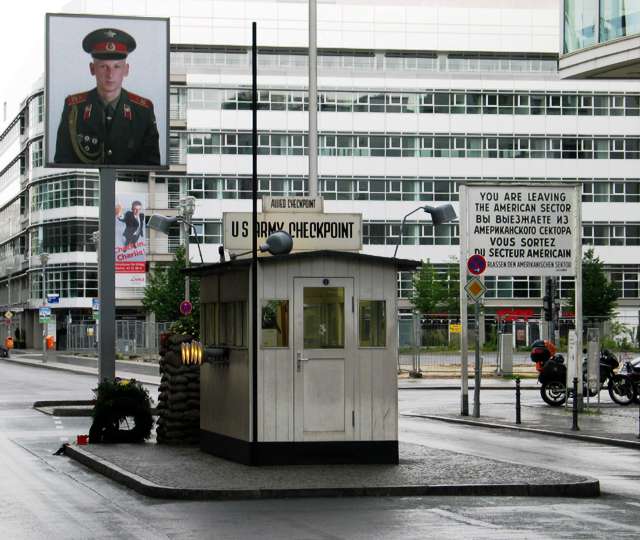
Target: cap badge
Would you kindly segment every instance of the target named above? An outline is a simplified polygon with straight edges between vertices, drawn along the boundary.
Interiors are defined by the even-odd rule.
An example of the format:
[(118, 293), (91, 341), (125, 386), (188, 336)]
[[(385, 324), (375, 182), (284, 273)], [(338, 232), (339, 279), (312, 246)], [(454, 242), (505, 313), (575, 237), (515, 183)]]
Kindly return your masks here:
[(106, 50), (110, 52), (114, 51), (116, 50), (116, 46), (115, 43), (111, 42), (107, 42), (105, 46)]
[(116, 32), (112, 30), (106, 30), (104, 33), (106, 37), (112, 38), (116, 36)]

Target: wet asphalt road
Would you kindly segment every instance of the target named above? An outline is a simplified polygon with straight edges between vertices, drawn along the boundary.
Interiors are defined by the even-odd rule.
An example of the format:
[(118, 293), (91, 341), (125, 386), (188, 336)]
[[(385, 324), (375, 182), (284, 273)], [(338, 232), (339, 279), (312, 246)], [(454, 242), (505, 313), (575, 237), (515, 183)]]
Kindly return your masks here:
[[(122, 538), (237, 538), (286, 539), (469, 538), (638, 538), (640, 534), (640, 493), (636, 487), (640, 462), (638, 451), (522, 434), (456, 426), (418, 419), (402, 419), (400, 439), (425, 445), (596, 476), (601, 479), (604, 495), (597, 499), (544, 499), (488, 497), (311, 499), (233, 502), (178, 502), (147, 499), (92, 472), (65, 457), (51, 455), (63, 440), (88, 431), (89, 418), (58, 418), (44, 415), (30, 408), (33, 401), (41, 399), (90, 399), (96, 377), (15, 365), (0, 360), (0, 537), (13, 539)], [(421, 400), (451, 400), (457, 405), (457, 391), (423, 392), (400, 392), (401, 408), (413, 407)], [(483, 399), (502, 399), (500, 392), (487, 392)]]

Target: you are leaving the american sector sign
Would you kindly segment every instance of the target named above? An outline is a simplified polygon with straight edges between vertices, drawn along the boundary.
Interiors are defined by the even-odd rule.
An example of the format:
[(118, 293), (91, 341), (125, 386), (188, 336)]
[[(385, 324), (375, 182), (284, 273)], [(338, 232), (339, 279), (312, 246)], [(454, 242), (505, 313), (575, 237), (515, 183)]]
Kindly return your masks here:
[(540, 276), (575, 275), (576, 265), (581, 255), (580, 204), (579, 185), (541, 184), (470, 184), (460, 185), (462, 257), (466, 260), (468, 256), (475, 254), (483, 255), (488, 263), (485, 275), (536, 275)]
[[(281, 230), (289, 233), (293, 239), (293, 251), (308, 250), (321, 250), (325, 249), (334, 250), (357, 251), (362, 248), (361, 215), (357, 214), (336, 213), (330, 214), (302, 212), (304, 213), (258, 213), (258, 244), (264, 242), (269, 235)], [(231, 251), (251, 250), (252, 213), (232, 212), (223, 213), (223, 222), (224, 244), (225, 248)]]

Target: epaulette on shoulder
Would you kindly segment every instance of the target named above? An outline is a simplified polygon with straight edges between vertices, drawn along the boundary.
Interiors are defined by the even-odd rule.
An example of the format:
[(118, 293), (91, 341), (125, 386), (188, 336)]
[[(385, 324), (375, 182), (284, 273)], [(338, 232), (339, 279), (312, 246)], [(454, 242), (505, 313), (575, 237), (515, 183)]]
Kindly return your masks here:
[(85, 102), (88, 98), (88, 92), (82, 92), (84, 93), (80, 93), (72, 95), (67, 96), (66, 101), (66, 105), (71, 106), (76, 105)]
[(127, 91), (128, 97), (130, 101), (145, 108), (151, 108), (152, 104), (151, 100), (148, 99)]

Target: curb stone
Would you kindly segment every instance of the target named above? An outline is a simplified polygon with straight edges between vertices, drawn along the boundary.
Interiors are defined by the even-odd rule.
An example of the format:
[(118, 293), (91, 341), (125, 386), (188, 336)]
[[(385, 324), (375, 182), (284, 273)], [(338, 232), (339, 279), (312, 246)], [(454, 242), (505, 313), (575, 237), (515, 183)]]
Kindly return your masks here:
[(532, 433), (577, 440), (599, 444), (636, 449), (640, 449), (640, 441), (634, 441), (574, 433), (569, 433), (538, 428), (520, 427), (520, 426), (490, 422), (482, 422), (469, 419), (457, 418), (436, 415), (405, 413), (399, 415), (406, 417), (420, 418), (458, 424), (495, 429), (502, 429)]
[(145, 496), (164, 499), (199, 500), (234, 500), (290, 498), (328, 497), (444, 496), (502, 496), (565, 497), (586, 498), (600, 496), (599, 480), (591, 479), (553, 484), (477, 484), (405, 486), (368, 486), (332, 488), (320, 488), (246, 489), (218, 489), (174, 488), (156, 484), (76, 447), (68, 445), (65, 450), (65, 455)]

